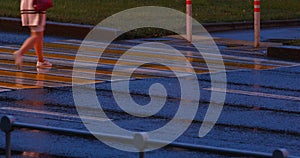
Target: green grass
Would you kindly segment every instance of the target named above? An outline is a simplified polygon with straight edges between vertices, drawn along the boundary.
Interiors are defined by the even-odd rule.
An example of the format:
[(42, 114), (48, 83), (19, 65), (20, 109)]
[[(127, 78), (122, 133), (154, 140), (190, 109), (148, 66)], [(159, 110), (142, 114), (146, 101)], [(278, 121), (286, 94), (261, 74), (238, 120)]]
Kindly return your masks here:
[[(72, 23), (96, 25), (106, 18), (114, 14), (131, 8), (145, 6), (161, 6), (175, 9), (182, 12), (185, 12), (185, 0), (54, 0), (54, 7), (47, 11), (48, 20), (52, 21)], [(201, 23), (229, 22), (240, 21), (253, 21), (253, 0), (193, 0), (193, 17)], [(261, 0), (261, 20), (277, 20), (300, 19), (300, 4), (299, 0)], [(19, 10), (20, 0), (0, 0), (0, 17), (13, 17), (20, 18), (20, 12)], [(168, 31), (149, 28), (145, 28), (132, 31), (123, 35), (122, 38), (155, 37), (170, 34)]]
[[(118, 12), (131, 8), (141, 6), (160, 6), (172, 8), (180, 11), (185, 12), (185, 0), (54, 0), (54, 7), (48, 11), (48, 19), (52, 21), (66, 22), (84, 24), (89, 24), (96, 25), (104, 19)], [(251, 21), (253, 18), (253, 0), (193, 0), (193, 17), (200, 22), (221, 22), (244, 21)], [(300, 4), (299, 0), (261, 0), (262, 10), (261, 16), (262, 20), (272, 20), (295, 19), (300, 18)], [(19, 6), (20, 0), (0, 0), (0, 16), (9, 17), (20, 17), (19, 10)]]

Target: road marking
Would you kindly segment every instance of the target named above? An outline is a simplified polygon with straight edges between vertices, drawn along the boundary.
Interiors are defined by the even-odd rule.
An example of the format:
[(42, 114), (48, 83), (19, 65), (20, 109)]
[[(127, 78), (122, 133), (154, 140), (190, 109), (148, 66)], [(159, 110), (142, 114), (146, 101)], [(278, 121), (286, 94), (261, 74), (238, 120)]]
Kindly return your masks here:
[[(224, 59), (220, 61), (220, 59), (218, 55), (209, 53), (203, 53), (202, 51), (202, 54), (207, 54), (205, 55), (210, 57), (204, 60), (204, 59), (198, 55), (192, 55), (191, 58), (191, 62), (200, 63), (204, 63), (209, 62), (209, 63), (218, 65), (221, 62), (225, 62), (223, 63), (227, 66), (231, 66), (238, 67), (235, 69), (244, 68), (252, 68), (256, 65), (260, 65), (260, 69), (268, 69), (273, 68), (278, 66), (270, 65), (267, 63), (259, 63), (261, 64), (253, 63), (253, 58), (248, 58), (241, 62), (239, 58), (234, 58), (234, 56), (222, 55)], [(178, 56), (179, 55), (174, 54), (173, 50), (171, 50), (163, 48), (160, 49), (156, 48), (151, 48), (154, 50), (150, 50), (152, 49), (148, 47), (140, 47), (140, 48), (135, 51), (136, 52), (131, 52), (132, 59), (139, 59), (134, 61), (143, 61), (144, 58), (151, 58), (164, 59), (169, 62), (172, 61), (175, 63), (182, 60), (182, 57)], [(126, 49), (118, 47), (116, 48), (111, 49), (107, 49), (106, 48), (105, 53), (119, 55), (125, 53), (123, 52), (127, 50)], [(104, 51), (104, 49), (101, 45), (97, 43), (97, 48), (95, 46), (96, 44), (92, 45), (87, 45), (87, 50), (94, 52)], [(72, 49), (77, 49), (80, 47), (78, 46), (69, 46), (68, 44), (64, 43), (55, 43), (47, 45), (50, 47), (64, 47), (70, 48), (75, 47)], [(192, 52), (182, 51), (180, 52), (186, 53), (190, 53)], [(114, 60), (116, 58), (110, 58)], [(108, 58), (102, 58), (105, 59), (110, 59)], [(230, 57), (231, 59), (228, 58)]]
[(81, 119), (93, 121), (109, 121), (112, 119), (98, 117), (90, 116), (80, 116), (80, 117), (77, 115), (68, 114), (64, 113), (52, 112), (39, 110), (29, 109), (20, 108), (12, 107), (1, 107), (0, 109), (2, 110), (6, 110), (20, 112), (30, 113), (37, 114), (47, 115), (62, 117), (67, 117), (75, 119)]
[(296, 101), (300, 101), (300, 97), (291, 96), (281, 95), (267, 93), (255, 92), (239, 90), (228, 89), (214, 88), (204, 88), (204, 90), (214, 91), (228, 93), (239, 94), (252, 96), (256, 96), (269, 98), (280, 99), (291, 100)]
[(40, 86), (30, 85), (15, 83), (4, 82), (0, 81), (0, 88), (9, 88), (14, 90), (19, 89), (30, 89), (37, 88), (41, 88)]
[(63, 77), (50, 75), (40, 74), (36, 74), (28, 72), (22, 71), (5, 70), (0, 69), (1, 76), (14, 76), (18, 78), (23, 78), (34, 79), (46, 81), (46, 80), (48, 81), (59, 82), (70, 83), (72, 82), (72, 78)]
[(8, 89), (0, 88), (0, 93), (3, 92), (7, 92), (12, 90), (10, 89)]
[[(85, 56), (77, 56), (76, 59), (79, 64), (86, 65), (90, 63), (106, 65), (116, 65), (117, 61), (119, 66), (131, 66), (136, 65), (143, 64), (148, 61), (142, 59), (148, 59), (146, 58), (137, 58), (137, 57), (129, 59), (123, 60), (117, 60), (119, 59), (114, 56), (115, 57), (104, 57), (99, 60), (96, 56), (91, 56), (93, 55), (88, 56), (84, 55)], [(67, 60), (75, 60), (75, 56), (70, 54), (66, 55), (53, 54), (49, 53), (45, 53), (45, 57), (58, 59)], [(171, 68), (177, 71), (179, 71), (184, 72), (186, 69), (185, 65), (181, 64), (178, 64), (178, 60), (177, 62), (173, 60), (167, 59), (167, 55), (164, 60), (166, 62), (173, 62)], [(206, 65), (204, 66), (200, 66), (194, 67), (196, 73), (203, 73), (202, 69), (206, 69)], [(158, 65), (154, 65), (151, 67), (160, 70), (164, 70), (165, 68)], [(34, 57), (36, 55), (32, 52), (28, 52), (27, 54), (26, 52), (26, 56)], [(209, 62), (219, 65), (220, 61), (215, 61), (211, 59), (211, 61)], [(115, 50), (107, 50), (110, 51), (109, 53), (115, 52)], [(248, 66), (246, 64), (242, 64), (238, 66), (240, 67), (244, 65)], [(220, 66), (216, 66), (216, 70), (218, 70)], [(138, 52), (135, 54), (143, 54)], [(97, 49), (93, 51), (100, 51)], [(124, 51), (120, 51), (121, 54)], [(204, 59), (203, 61), (200, 62), (204, 62)], [(245, 67), (248, 68), (250, 67)]]
[[(222, 61), (217, 54), (211, 53), (205, 53), (207, 46), (203, 45), (204, 53), (207, 57), (206, 60), (196, 52), (186, 50), (183, 48), (194, 48), (186, 45), (181, 45), (180, 52), (187, 56), (187, 61), (184, 60), (171, 49), (151, 47), (150, 46), (136, 47), (134, 51), (130, 51), (130, 58), (118, 60), (121, 55), (132, 47), (132, 45), (124, 43), (111, 44), (109, 48), (104, 48), (105, 43), (97, 42), (85, 43), (86, 55), (76, 55), (82, 41), (78, 40), (66, 40), (57, 42), (45, 43), (45, 57), (49, 58), (50, 62), (53, 62), (54, 66), (52, 70), (46, 73), (36, 73), (35, 68), (36, 55), (32, 51), (26, 53), (23, 72), (15, 70), (12, 52), (18, 49), (20, 45), (14, 45), (0, 46), (0, 77), (11, 77), (13, 81), (1, 80), (0, 87), (9, 89), (38, 88), (36, 87), (29, 87), (31, 82), (21, 82), (13, 84), (14, 81), (29, 80), (40, 82), (49, 82), (53, 83), (70, 85), (72, 82), (73, 63), (76, 57), (77, 61), (82, 61), (80, 67), (75, 71), (82, 76), (77, 76), (79, 81), (83, 84), (99, 83), (110, 79), (114, 66), (117, 64), (123, 68), (118, 71), (114, 71), (114, 75), (117, 75), (121, 80), (128, 75), (134, 78), (143, 78), (172, 77), (173, 72), (170, 69), (183, 74), (188, 74), (195, 71), (198, 74), (208, 73), (207, 62), (212, 66), (210, 70), (212, 72), (218, 71), (224, 61), (227, 70), (256, 69), (271, 69), (284, 66), (296, 65), (296, 63), (250, 57), (231, 55), (222, 54)], [(153, 59), (163, 63), (169, 63), (169, 67), (153, 63), (145, 64), (149, 61), (153, 61)], [(129, 74), (132, 67), (142, 64), (133, 74)], [(97, 51), (105, 51), (105, 55), (99, 60)], [(97, 71), (89, 68), (98, 63)], [(184, 62), (189, 62), (193, 67), (191, 68)], [(49, 84), (44, 84), (40, 87), (49, 87)], [(170, 45), (175, 47), (180, 45), (170, 43)], [(140, 44), (132, 40), (130, 42), (136, 44)], [(93, 78), (88, 76), (95, 73)], [(142, 43), (146, 41), (139, 41)]]
[[(280, 64), (281, 65), (291, 65), (298, 64), (295, 62), (282, 61), (276, 60), (264, 59), (252, 57), (247, 57), (230, 55), (222, 54), (223, 59), (231, 59), (236, 60), (232, 62), (237, 62), (241, 61), (245, 62), (250, 61), (257, 61), (264, 64), (264, 65), (273, 66)], [(138, 48), (137, 50), (145, 53), (146, 52), (150, 54), (161, 54), (170, 55), (174, 56), (174, 54), (169, 54), (173, 52), (174, 51), (164, 48), (155, 48), (151, 47), (139, 46), (139, 50)], [(80, 47), (81, 41), (79, 40), (67, 40), (65, 41), (53, 42), (53, 44), (59, 44), (63, 46), (68, 45), (68, 46), (72, 45), (72, 49), (76, 49), (76, 50)], [(115, 51), (120, 50), (118, 51), (124, 52), (124, 50), (128, 50), (127, 49), (132, 47), (132, 45), (127, 45), (126, 43), (124, 44), (114, 44), (110, 45), (113, 46)], [(93, 44), (91, 41), (90, 45), (92, 48), (95, 44), (96, 45), (100, 48), (104, 49), (103, 45), (107, 45), (105, 43), (97, 42)], [(208, 55), (209, 56), (214, 57), (218, 55), (209, 53), (203, 53)], [(182, 51), (181, 49), (181, 52), (185, 53), (189, 52), (190, 54), (190, 51)], [(224, 51), (236, 51), (234, 50), (221, 50)], [(143, 43), (146, 41), (140, 41), (142, 42), (137, 42), (139, 43)], [(170, 44), (173, 46), (177, 46), (178, 45)], [(185, 49), (189, 46), (184, 46)], [(86, 43), (84, 44), (88, 46)], [(249, 51), (246, 52), (249, 53)], [(130, 40), (133, 41), (135, 40)]]

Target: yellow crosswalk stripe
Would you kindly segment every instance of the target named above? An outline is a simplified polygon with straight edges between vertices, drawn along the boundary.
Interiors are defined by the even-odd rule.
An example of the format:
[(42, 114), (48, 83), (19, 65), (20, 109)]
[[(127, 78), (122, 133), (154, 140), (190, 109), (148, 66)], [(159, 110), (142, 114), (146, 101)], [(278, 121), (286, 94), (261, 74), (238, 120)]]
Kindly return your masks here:
[(64, 77), (56, 76), (41, 74), (35, 74), (23, 72), (8, 71), (4, 70), (0, 70), (0, 76), (14, 76), (20, 78), (24, 78), (40, 80), (47, 81), (61, 82), (66, 83), (70, 83), (73, 81), (71, 80), (73, 79)]
[[(38, 88), (42, 85), (35, 85), (34, 82), (44, 82), (43, 86), (56, 86), (72, 85), (72, 73), (77, 72), (88, 76), (95, 75), (93, 78), (84, 77), (84, 75), (79, 78), (73, 77), (75, 79), (83, 84), (87, 84), (109, 80), (112, 75), (117, 75), (121, 79), (127, 76), (135, 78), (174, 77), (173, 71), (187, 74), (195, 72), (199, 74), (217, 71), (224, 61), (227, 70), (254, 69), (260, 70), (276, 68), (282, 66), (289, 66), (294, 63), (263, 59), (252, 57), (229, 55), (222, 55), (223, 61), (214, 54), (207, 54), (205, 61), (203, 57), (195, 52), (187, 51), (180, 52), (188, 57), (186, 59), (175, 54), (172, 50), (156, 48), (144, 47), (138, 48), (133, 51), (129, 52), (129, 58), (118, 59), (132, 46), (124, 44), (112, 44), (109, 48), (105, 49), (103, 43), (96, 46), (92, 43), (83, 48), (88, 51), (83, 55), (78, 55), (77, 52), (82, 41), (76, 40), (66, 40), (51, 43), (45, 43), (45, 57), (55, 64), (49, 72), (40, 73), (36, 71), (35, 64), (36, 56), (33, 51), (27, 52), (24, 57), (24, 71), (19, 71), (15, 69), (12, 53), (20, 47), (17, 45), (5, 45), (0, 47), (0, 91), (5, 91), (8, 89)], [(83, 63), (82, 66), (73, 70), (73, 64), (75, 60)], [(115, 72), (113, 69), (117, 65), (123, 68)], [(134, 75), (129, 73), (138, 65), (140, 65), (135, 71)], [(89, 65), (98, 65), (96, 70), (91, 69)], [(211, 71), (208, 70), (207, 63), (213, 65)], [(100, 51), (105, 51), (99, 60), (98, 57)], [(190, 63), (193, 67), (189, 67), (186, 62)], [(12, 80), (4, 80), (3, 76)], [(168, 63), (168, 67), (163, 64), (158, 63)], [(25, 82), (16, 82), (20, 79)], [(147, 61), (157, 61), (155, 63)], [(1, 76), (3, 80), (1, 81)]]
[[(267, 69), (274, 68), (277, 66), (272, 66), (266, 65), (262, 63), (253, 63), (255, 62), (250, 63), (240, 62), (241, 61), (231, 59), (232, 61), (233, 62), (228, 61), (227, 62), (225, 58), (224, 62), (225, 66), (230, 66), (240, 68), (250, 68)], [(163, 54), (155, 53), (131, 52), (132, 55), (144, 58), (152, 58), (178, 61), (182, 60), (182, 57), (171, 55), (173, 54)], [(87, 48), (87, 50), (95, 53), (96, 54), (97, 52), (104, 51), (104, 53), (114, 54), (121, 55), (125, 52), (124, 50), (120, 50), (112, 49), (114, 50), (108, 49), (104, 50), (103, 48)], [(192, 56), (190, 59), (192, 60), (190, 61), (193, 65), (193, 63), (205, 63), (207, 62), (211, 64), (218, 64), (221, 62), (214, 60), (216, 59), (208, 59), (204, 60), (203, 58), (198, 55), (199, 56)], [(55, 48), (55, 47), (72, 49), (74, 50), (78, 50), (79, 46), (63, 44), (59, 43), (49, 43), (45, 46)], [(87, 61), (92, 61), (87, 58), (85, 57), (79, 57), (78, 60)], [(103, 59), (102, 62), (106, 62), (108, 61)], [(92, 60), (95, 62), (97, 62), (97, 60)]]
[(31, 88), (29, 89), (36, 88), (42, 88), (39, 86), (27, 85), (15, 83), (1, 82), (0, 83), (0, 87), (2, 88), (17, 89), (26, 89)]
[[(102, 58), (99, 60), (98, 58), (92, 57), (80, 56), (75, 59), (81, 62), (94, 63), (105, 65), (109, 64), (110, 65), (116, 65), (116, 64), (118, 61), (120, 65), (133, 66), (144, 62), (142, 61), (133, 61), (119, 60), (112, 58)], [(75, 58), (75, 56), (67, 55), (59, 55), (47, 53), (46, 53), (43, 55), (47, 58), (63, 59), (68, 60), (74, 60)], [(183, 72), (187, 72), (186, 71), (187, 68), (183, 67), (180, 65), (175, 65), (170, 67), (170, 69), (177, 71)], [(207, 72), (206, 67), (207, 66), (201, 66), (203, 67), (197, 66), (199, 67), (195, 67), (195, 69), (196, 73), (200, 73)], [(151, 68), (162, 70), (170, 70), (165, 67), (160, 65), (152, 65)], [(34, 57), (36, 55), (32, 52), (29, 52), (25, 55), (28, 56)], [(3, 52), (8, 52), (1, 49), (0, 48), (0, 52), (5, 51)], [(142, 65), (145, 67), (149, 67), (150, 66)]]

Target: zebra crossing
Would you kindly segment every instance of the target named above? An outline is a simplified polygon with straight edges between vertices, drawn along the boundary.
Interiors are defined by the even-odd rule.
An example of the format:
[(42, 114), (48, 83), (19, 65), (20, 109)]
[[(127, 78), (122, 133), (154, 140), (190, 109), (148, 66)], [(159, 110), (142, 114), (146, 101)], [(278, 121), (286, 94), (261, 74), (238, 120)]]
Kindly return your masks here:
[[(99, 43), (95, 46), (92, 45), (88, 48), (89, 52), (82, 55), (77, 55), (82, 41), (78, 40), (65, 40), (49, 43), (45, 43), (44, 52), (45, 58), (55, 65), (50, 69), (38, 69), (35, 67), (36, 61), (35, 51), (31, 50), (25, 54), (23, 60), (24, 62), (22, 70), (16, 69), (12, 53), (20, 47), (20, 45), (0, 45), (0, 92), (10, 91), (11, 90), (33, 88), (71, 86), (73, 73), (74, 72), (73, 65), (75, 60), (82, 60), (87, 64), (75, 70), (88, 74), (94, 74), (95, 78), (82, 77), (83, 84), (90, 83), (99, 83), (110, 80), (112, 75), (116, 75), (122, 79), (123, 76), (128, 76), (140, 79), (145, 78), (170, 77), (174, 76), (173, 70), (188, 74), (190, 67), (181, 62), (182, 58), (173, 53), (173, 50), (169, 50), (164, 48), (146, 47), (142, 47), (131, 52), (131, 47), (145, 42), (148, 40), (134, 40), (118, 41), (105, 48), (103, 44)], [(211, 54), (205, 59), (188, 44), (181, 44), (185, 41), (178, 39), (172, 39), (172, 41), (162, 41), (167, 44), (179, 49), (182, 54), (185, 55), (192, 66), (193, 72), (199, 74), (211, 72), (218, 68), (220, 62), (224, 63), (226, 71), (249, 69), (271, 69), (295, 65), (293, 62), (279, 61), (266, 58), (258, 53), (254, 51), (240, 51), (243, 53), (236, 53), (234, 49), (225, 47), (221, 49), (222, 57), (222, 61), (213, 54)], [(125, 51), (130, 53), (131, 59), (119, 59)], [(142, 65), (132, 74), (129, 73), (134, 65)], [(206, 62), (213, 63), (213, 70), (207, 68)], [(100, 59), (97, 51), (101, 51), (105, 52)], [(89, 64), (94, 64), (98, 64), (95, 71)], [(115, 64), (123, 68), (115, 71), (114, 70)], [(168, 67), (160, 63), (167, 62), (172, 66)], [(158, 63), (147, 63), (150, 58)]]

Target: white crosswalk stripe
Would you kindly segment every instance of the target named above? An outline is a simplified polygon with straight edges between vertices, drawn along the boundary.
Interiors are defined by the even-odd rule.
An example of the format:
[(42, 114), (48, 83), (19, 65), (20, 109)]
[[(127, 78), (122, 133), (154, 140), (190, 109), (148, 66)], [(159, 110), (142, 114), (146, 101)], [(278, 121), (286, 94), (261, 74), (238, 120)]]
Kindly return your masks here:
[[(119, 75), (121, 80), (123, 76), (130, 76), (134, 78), (167, 77), (173, 77), (171, 69), (188, 75), (190, 67), (180, 62), (182, 58), (169, 49), (164, 48), (144, 47), (146, 46), (139, 47), (132, 52), (129, 52), (131, 58), (127, 59), (119, 59), (123, 53), (131, 49), (132, 45), (137, 45), (144, 42), (143, 40), (132, 40), (113, 44), (108, 48), (104, 48), (105, 43), (97, 43), (97, 47), (92, 41), (88, 46), (89, 53), (80, 56), (76, 55), (82, 41), (78, 40), (65, 40), (45, 44), (45, 57), (54, 65), (52, 69), (44, 70), (45, 69), (37, 70), (35, 66), (36, 59), (34, 51), (29, 52), (24, 55), (24, 68), (20, 71), (15, 69), (12, 53), (20, 47), (19, 45), (0, 45), (0, 92), (4, 92), (15, 89), (68, 86), (72, 86), (72, 78), (74, 59), (85, 61), (80, 71), (88, 76), (95, 73), (95, 78), (80, 78), (86, 83), (102, 82), (110, 79), (114, 66), (117, 64), (123, 68), (113, 75)], [(211, 71), (218, 71), (219, 64), (224, 62), (227, 71), (233, 70), (250, 69), (271, 69), (275, 68), (295, 65), (296, 63), (290, 62), (267, 59), (256, 56), (246, 56), (233, 54), (222, 54), (223, 61), (220, 61), (216, 54), (208, 54), (205, 60), (196, 52), (186, 50), (191, 46), (185, 45), (180, 45), (180, 52), (189, 58), (189, 62), (192, 64), (194, 71), (198, 74), (209, 72), (205, 62), (208, 62), (213, 65)], [(168, 63), (171, 68), (169, 69), (162, 65), (152, 63), (146, 64), (142, 64), (156, 59), (159, 63)], [(133, 65), (143, 65), (137, 69), (133, 75), (127, 73), (135, 67)], [(99, 61), (98, 59), (99, 51), (106, 51)], [(97, 70), (92, 69), (94, 64), (97, 64)], [(167, 43), (172, 45), (172, 42)], [(225, 52), (229, 50), (222, 50)]]

